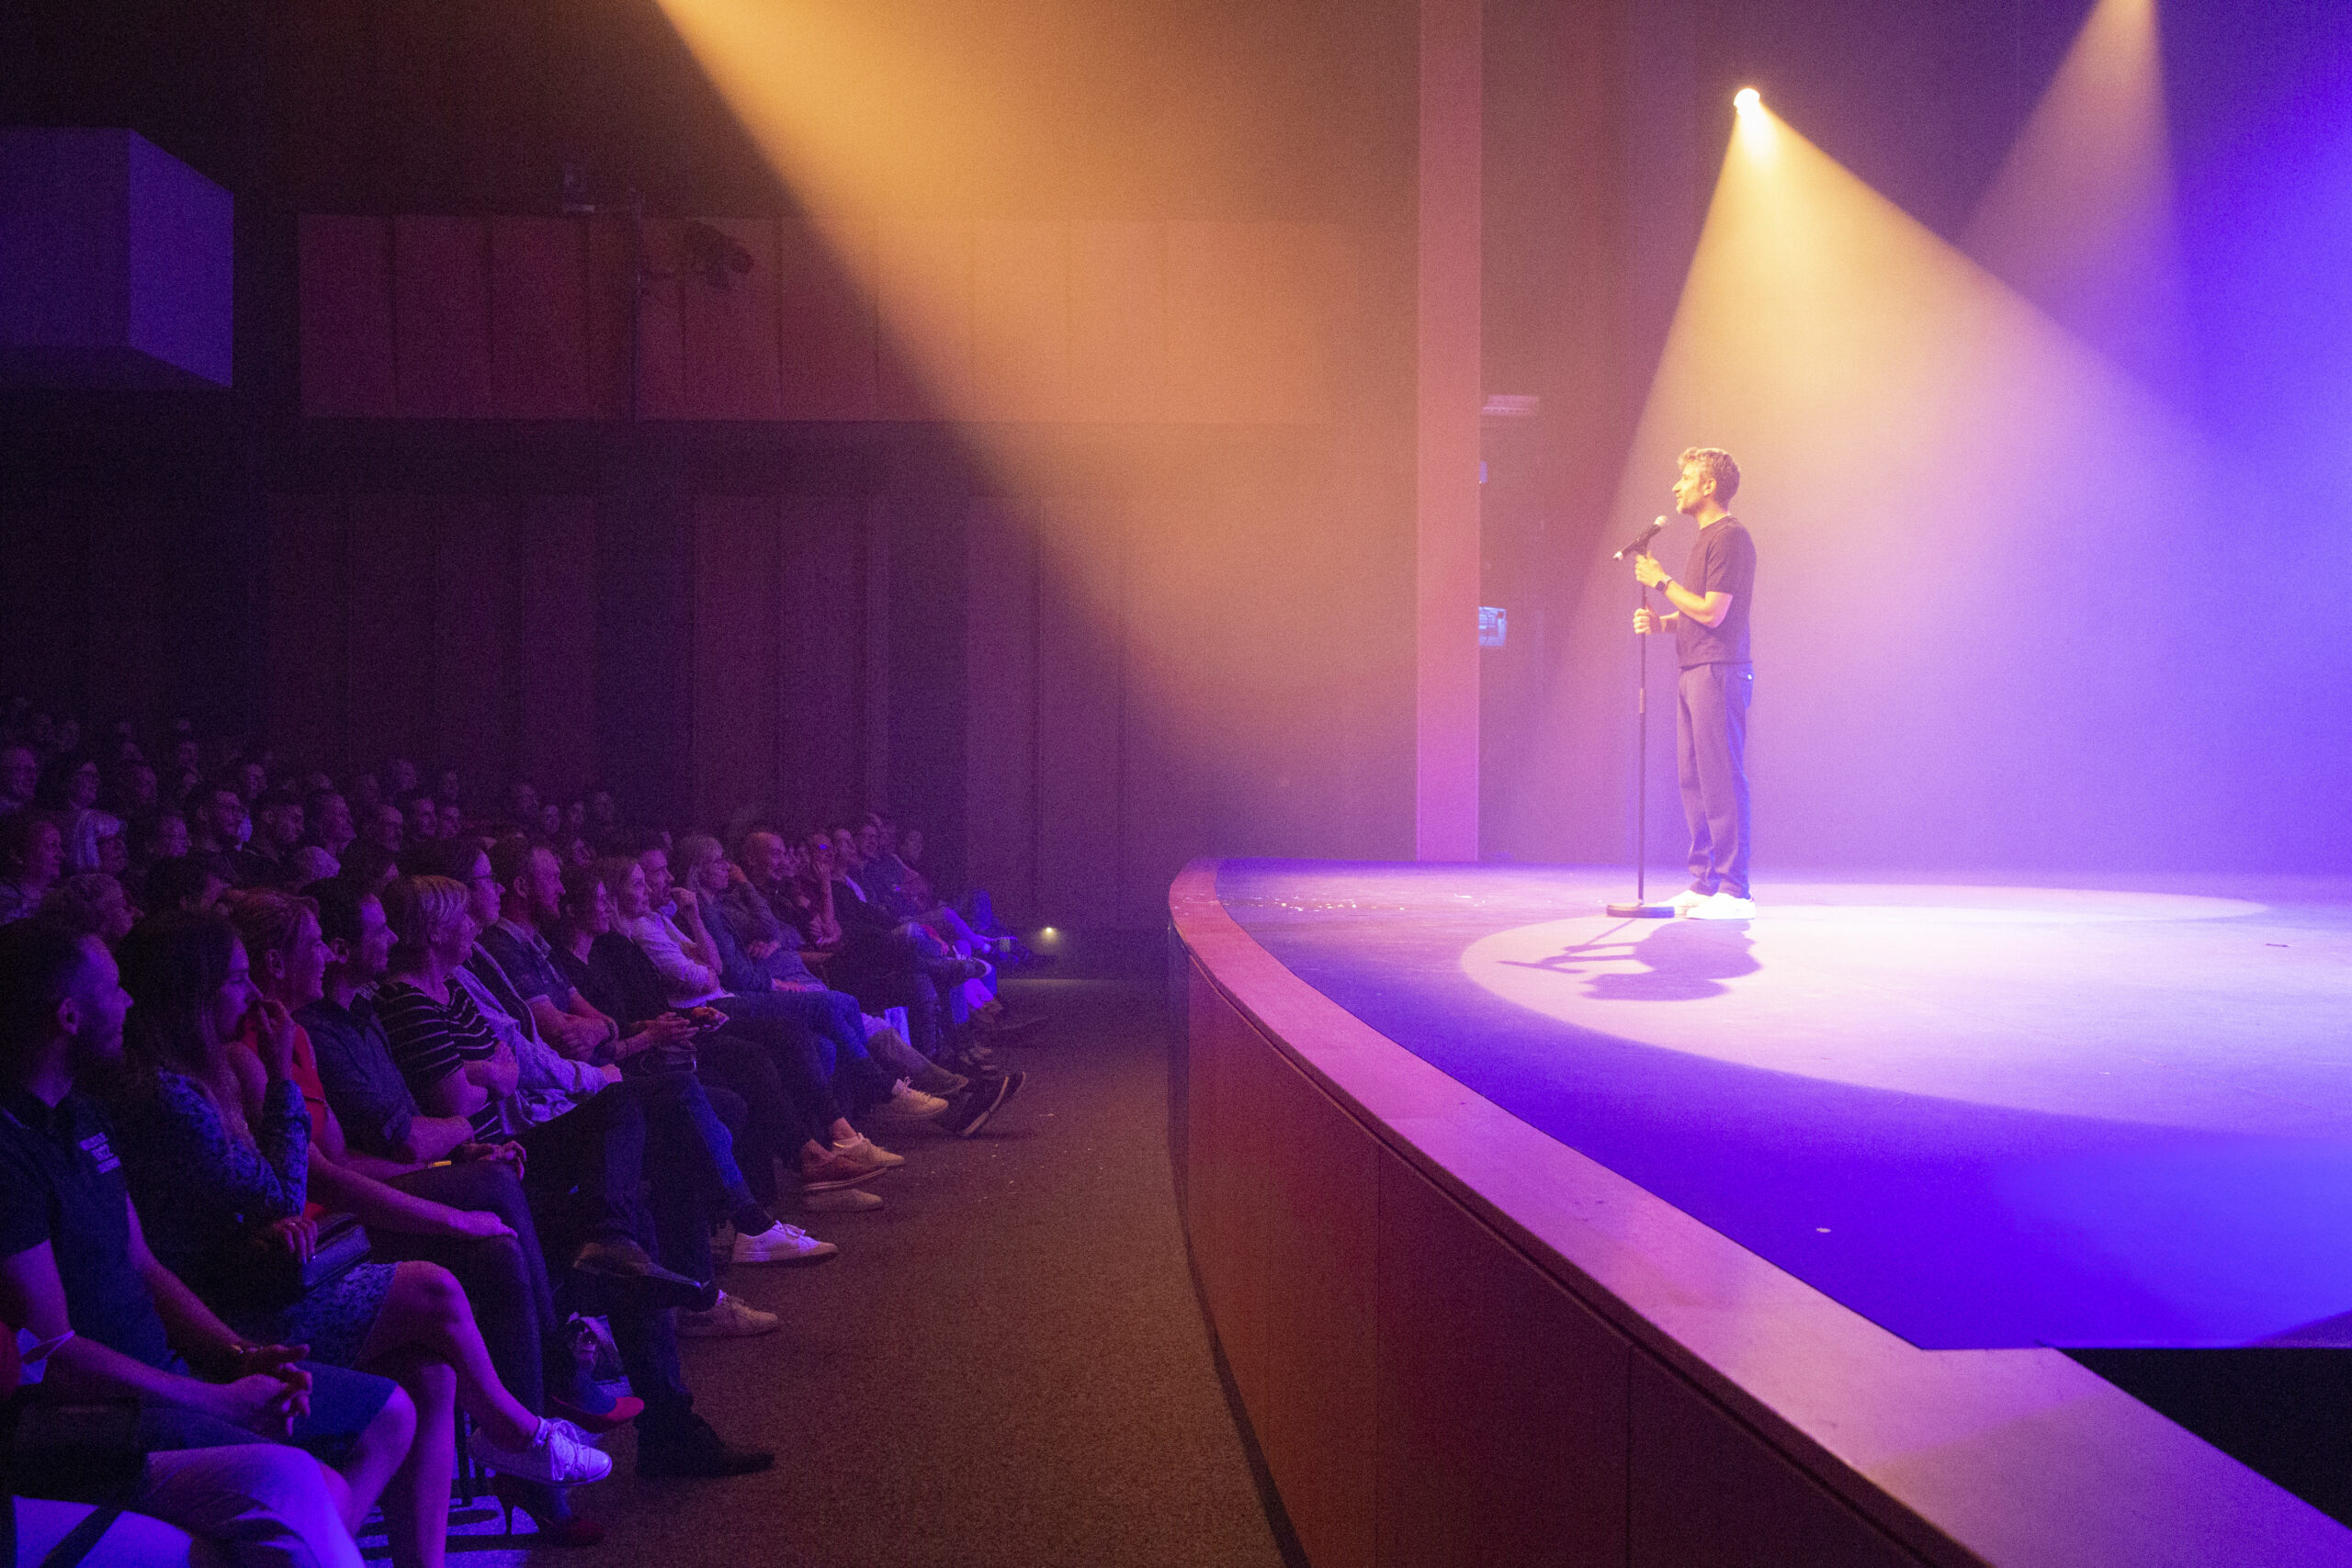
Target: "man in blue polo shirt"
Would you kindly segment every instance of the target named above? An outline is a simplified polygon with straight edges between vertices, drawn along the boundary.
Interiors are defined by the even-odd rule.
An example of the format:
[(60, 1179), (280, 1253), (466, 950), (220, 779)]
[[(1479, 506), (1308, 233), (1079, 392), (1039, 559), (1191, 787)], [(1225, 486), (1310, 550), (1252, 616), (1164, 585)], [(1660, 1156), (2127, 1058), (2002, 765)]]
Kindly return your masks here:
[[(47, 1359), (43, 1382), (62, 1395), (140, 1401), (140, 1440), (152, 1453), (127, 1506), (216, 1541), (239, 1563), (359, 1565), (351, 1532), (407, 1452), (416, 1416), (405, 1394), (384, 1379), (300, 1362), (304, 1347), (246, 1346), (151, 1254), (128, 1198), (107, 1118), (74, 1087), (79, 1074), (119, 1065), (129, 999), (103, 944), (33, 919), (0, 930), (0, 1319), (59, 1344)], [(288, 1439), (339, 1454), (344, 1506), (310, 1457), (275, 1445)], [(220, 1381), (195, 1378), (184, 1353)]]

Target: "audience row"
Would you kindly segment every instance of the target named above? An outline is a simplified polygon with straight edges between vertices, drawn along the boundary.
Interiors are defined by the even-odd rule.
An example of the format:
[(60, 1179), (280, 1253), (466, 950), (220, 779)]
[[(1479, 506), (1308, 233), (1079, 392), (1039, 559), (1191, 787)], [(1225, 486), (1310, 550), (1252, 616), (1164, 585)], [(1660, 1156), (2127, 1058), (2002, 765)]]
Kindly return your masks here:
[[(136, 1482), (107, 1501), (205, 1540), (235, 1562), (356, 1563), (356, 1534), (377, 1508), (396, 1564), (443, 1562), (458, 1431), (505, 1509), (535, 1519), (544, 1544), (593, 1544), (602, 1530), (570, 1506), (570, 1491), (610, 1472), (599, 1438), (633, 1422), (640, 1475), (730, 1476), (768, 1469), (774, 1456), (727, 1441), (695, 1412), (678, 1340), (771, 1333), (779, 1324), (718, 1286), (724, 1267), (818, 1263), (839, 1250), (780, 1215), (880, 1207), (877, 1179), (906, 1162), (870, 1134), (978, 1134), (1023, 1088), (989, 1043), (1022, 1028), (994, 994), (1001, 967), (1031, 960), (979, 897), (952, 908), (922, 876), (920, 839), (874, 814), (854, 829), (792, 834), (748, 814), (732, 839), (626, 828), (605, 795), (555, 809), (518, 784), (492, 814), (469, 810), (453, 773), (427, 795), (394, 763), (395, 795), (278, 775), (270, 758), (240, 755), (201, 773), (201, 746), (176, 735), (166, 752), (172, 800), (130, 736), (114, 733), (105, 765), (12, 712), (17, 738), (0, 749), (0, 1316), (15, 1330), (19, 1407), (48, 1413), (62, 1400), (135, 1402)], [(625, 1378), (599, 1381), (583, 1347), (604, 1343)]]

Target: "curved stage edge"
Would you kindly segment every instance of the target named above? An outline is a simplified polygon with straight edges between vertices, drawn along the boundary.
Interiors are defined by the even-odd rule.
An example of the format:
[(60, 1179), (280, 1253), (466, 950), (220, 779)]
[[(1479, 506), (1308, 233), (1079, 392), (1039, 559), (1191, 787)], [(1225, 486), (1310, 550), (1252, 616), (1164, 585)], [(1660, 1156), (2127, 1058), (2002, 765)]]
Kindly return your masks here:
[(1172, 884), (1170, 908), (1183, 963), (1176, 1112), (1180, 1202), (1205, 1305), (1274, 1486), (1314, 1567), (1522, 1564), (2061, 1565), (2352, 1563), (2352, 1533), (2053, 1349), (1921, 1350), (1473, 1092), (1358, 1020), (1275, 961), (1218, 901), (1216, 861), (1197, 861)]

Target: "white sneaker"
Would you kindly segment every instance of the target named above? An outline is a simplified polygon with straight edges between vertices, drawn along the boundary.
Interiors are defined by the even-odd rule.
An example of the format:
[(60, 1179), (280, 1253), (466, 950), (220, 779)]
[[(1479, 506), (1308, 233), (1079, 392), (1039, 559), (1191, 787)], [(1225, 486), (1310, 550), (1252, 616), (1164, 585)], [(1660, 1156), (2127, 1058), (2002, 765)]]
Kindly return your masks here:
[(885, 1202), (881, 1196), (861, 1188), (851, 1187), (835, 1190), (803, 1191), (800, 1206), (806, 1211), (819, 1213), (844, 1213), (866, 1211), (882, 1207)]
[(837, 1246), (815, 1239), (802, 1229), (779, 1222), (754, 1236), (737, 1232), (730, 1251), (730, 1262), (741, 1264), (813, 1262), (837, 1254)]
[(879, 1146), (862, 1134), (854, 1143), (844, 1144), (836, 1142), (832, 1145), (833, 1152), (846, 1159), (870, 1169), (888, 1168), (905, 1164), (904, 1157)]
[(756, 1309), (723, 1292), (714, 1307), (702, 1311), (680, 1310), (675, 1320), (675, 1333), (682, 1337), (755, 1337), (775, 1331), (780, 1325), (780, 1316)]
[(490, 1441), (487, 1432), (478, 1425), (469, 1436), (468, 1447), (474, 1459), (487, 1469), (525, 1479), (562, 1485), (602, 1480), (612, 1472), (612, 1457), (578, 1438), (579, 1429), (564, 1422), (543, 1420), (529, 1448), (518, 1450), (502, 1450)]
[(1688, 918), (1716, 920), (1751, 920), (1756, 916), (1756, 905), (1752, 899), (1718, 892), (1687, 910)]
[(1686, 915), (1697, 906), (1704, 902), (1713, 896), (1687, 888), (1666, 901), (1668, 907), (1675, 910), (1678, 918)]
[(913, 1089), (907, 1078), (899, 1078), (893, 1086), (890, 1099), (876, 1109), (874, 1115), (877, 1121), (903, 1123), (929, 1121), (945, 1113), (950, 1107), (948, 1100)]

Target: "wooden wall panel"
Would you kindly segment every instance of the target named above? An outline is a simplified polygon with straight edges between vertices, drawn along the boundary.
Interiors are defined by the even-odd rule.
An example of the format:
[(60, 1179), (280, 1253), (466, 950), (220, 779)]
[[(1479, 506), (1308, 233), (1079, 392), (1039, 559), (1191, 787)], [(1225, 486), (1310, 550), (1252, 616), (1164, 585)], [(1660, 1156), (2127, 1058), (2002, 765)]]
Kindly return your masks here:
[(845, 221), (821, 231), (808, 223), (788, 220), (781, 226), (777, 258), (783, 417), (793, 420), (868, 420), (881, 417), (876, 312), (868, 287), (874, 276), (876, 229), (871, 220)]
[(1261, 1184), (1243, 1197), (1261, 1211), (1267, 1273), (1262, 1305), (1265, 1339), (1260, 1374), (1263, 1403), (1250, 1405), (1263, 1451), (1306, 1554), (1319, 1568), (1434, 1561), (1388, 1553), (1374, 1524), (1388, 1513), (1376, 1487), (1385, 1475), (1372, 1463), (1384, 1415), (1374, 1369), (1384, 1359), (1374, 1285), (1385, 1267), (1424, 1268), (1422, 1260), (1385, 1263), (1380, 1200), (1385, 1156), (1370, 1134), (1253, 1031), (1235, 1038), (1247, 1046), (1252, 1062), (1235, 1115), (1257, 1122)]
[(1124, 715), (1121, 649), (1125, 543), (1123, 513), (1107, 505), (1057, 502), (1046, 505), (1037, 599), (1036, 804), (1038, 917), (1047, 922), (1080, 926), (1112, 923), (1116, 918), (1121, 840)]
[(864, 671), (866, 608), (862, 559), (869, 502), (849, 498), (786, 497), (783, 510), (781, 666), (786, 673), (779, 694), (781, 772), (779, 807), (786, 822), (797, 828), (837, 821), (864, 807), (865, 784)]
[(638, 284), (637, 399), (639, 416), (650, 420), (687, 418), (686, 367), (684, 346), (682, 276), (685, 264), (682, 220), (649, 218), (639, 225), (646, 274)]
[(490, 243), (487, 219), (403, 215), (392, 219), (392, 232), (396, 410), (402, 417), (448, 419), (490, 418), (495, 407), (490, 304)]
[(570, 799), (591, 783), (596, 771), (595, 739), (597, 615), (595, 513), (588, 497), (544, 497), (522, 500), (514, 515), (515, 564), (521, 582), (514, 678), (517, 710), (516, 766), (547, 795)]
[(1811, 1568), (1916, 1568), (1920, 1561), (1777, 1453), (1731, 1415), (1643, 1352), (1631, 1362), (1628, 1568), (1775, 1568), (1796, 1562)]
[(302, 412), (312, 417), (384, 417), (395, 413), (391, 221), (387, 218), (305, 215), (299, 222), (299, 321)]
[(877, 305), (879, 322), (881, 412), (887, 420), (960, 419), (972, 405), (972, 224), (957, 220), (892, 219), (876, 225)]
[(693, 804), (699, 820), (717, 821), (747, 804), (768, 804), (777, 797), (781, 671), (779, 645), (781, 564), (778, 505), (773, 497), (697, 497), (694, 521)]
[(990, 892), (999, 918), (1017, 926), (1036, 923), (1037, 522), (1035, 505), (987, 500), (974, 504), (967, 524), (967, 880)]
[(512, 696), (513, 638), (520, 579), (514, 567), (505, 503), (473, 498), (435, 498), (418, 506), (431, 531), (433, 594), (430, 608), (431, 727), (423, 764), (460, 766), (479, 779), (503, 779), (512, 776), (514, 721)]
[(1631, 1344), (1396, 1155), (1383, 1147), (1378, 1153), (1379, 1214), (1376, 1509), (1380, 1562), (1431, 1568), (1483, 1568), (1498, 1562), (1557, 1564), (1564, 1568), (1622, 1568), (1625, 1561), (1626, 1433)]
[[(709, 226), (743, 249), (752, 260), (750, 272), (713, 271), (693, 261), (679, 280), (685, 418), (728, 420), (775, 420), (782, 418), (777, 272), (778, 230), (774, 220), (713, 220)], [(723, 278), (723, 287), (714, 287), (712, 276)]]
[(1208, 221), (1177, 221), (1167, 226), (1168, 415), (1182, 423), (1267, 423), (1283, 416), (1278, 391), (1285, 377), (1276, 359), (1282, 349), (1281, 336), (1270, 330), (1282, 265), (1282, 247), (1268, 225)]
[(590, 373), (588, 230), (582, 220), (555, 217), (503, 217), (491, 220), (491, 299), (495, 414), (518, 419), (584, 419), (599, 412)]
[(142, 704), (162, 690), (165, 666), (180, 662), (180, 651), (170, 625), (170, 607), (183, 585), (175, 580), (162, 542), (167, 530), (158, 504), (135, 494), (98, 493), (78, 498), (85, 506), (78, 579), (70, 598), (80, 608), (85, 714), (112, 713)]
[(1142, 423), (1165, 417), (1168, 367), (1165, 262), (1166, 227), (1157, 222), (1080, 221), (1070, 226), (1069, 418), (1082, 422)]
[(987, 220), (975, 223), (973, 237), (973, 405), (976, 417), (991, 420), (1042, 422), (1069, 418), (1071, 310), (1069, 224), (1035, 220)]
[(306, 759), (338, 774), (347, 766), (345, 695), (350, 592), (345, 572), (346, 502), (335, 496), (284, 495), (272, 498), (265, 621), (267, 734), (271, 744), (283, 755)]
[(415, 757), (431, 738), (432, 605), (434, 573), (429, 522), (413, 501), (401, 498), (356, 497), (350, 502), (347, 552), (350, 593), (345, 665), (350, 764), (373, 769), (394, 753)]
[(587, 372), (594, 418), (627, 419), (630, 410), (632, 298), (637, 289), (635, 226), (625, 219), (601, 216), (585, 219)]
[(9, 694), (21, 692), (51, 705), (80, 705), (84, 686), (81, 658), (84, 632), (77, 590), (81, 574), (82, 498), (56, 491), (13, 494), (0, 521), (7, 545), (7, 570), (0, 572), (0, 672), (5, 672)]

